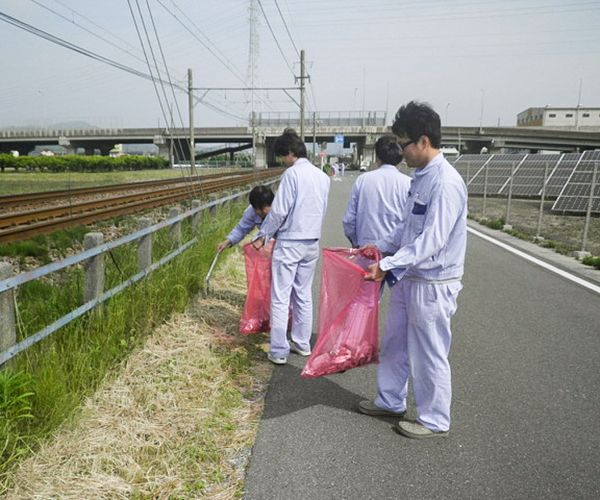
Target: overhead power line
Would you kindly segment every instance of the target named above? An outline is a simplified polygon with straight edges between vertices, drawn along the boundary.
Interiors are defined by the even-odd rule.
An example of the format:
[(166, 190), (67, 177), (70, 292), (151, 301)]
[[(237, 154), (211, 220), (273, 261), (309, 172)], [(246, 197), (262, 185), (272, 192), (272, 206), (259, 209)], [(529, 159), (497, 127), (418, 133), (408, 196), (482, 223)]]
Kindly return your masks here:
[[(235, 66), (229, 61), (224, 59), (221, 55), (217, 54), (212, 48), (193, 31), (171, 10), (164, 4), (162, 0), (156, 0), (179, 24), (183, 27), (204, 47), (234, 76), (243, 83), (245, 83), (244, 79), (238, 74), (240, 73), (234, 70)], [(207, 36), (202, 33), (204, 37), (208, 38)]]
[[(151, 79), (151, 76), (136, 69), (113, 60), (103, 56), (65, 40), (17, 19), (5, 13), (0, 11), (0, 20), (47, 40), (51, 42), (86, 56), (145, 79)], [(186, 89), (179, 87), (183, 90)]]
[[(56, 16), (76, 26), (82, 30), (101, 40), (115, 48), (131, 56), (139, 61), (143, 63), (145, 61), (137, 55), (119, 45), (104, 37), (87, 28), (74, 20), (47, 6), (43, 4), (38, 0), (29, 0), (34, 3), (40, 7), (50, 12)], [(77, 13), (76, 12), (72, 10), (73, 13)]]
[(274, 2), (278, 11), (285, 28), (288, 35), (296, 53), (299, 58), (300, 56), (300, 52), (297, 47), (294, 41), (289, 29), (286, 21), (282, 13), (277, 0), (274, 0)]
[(285, 62), (293, 76), (295, 77), (295, 74), (285, 54), (282, 49), (280, 44), (272, 28), (268, 18), (262, 4), (261, 0), (258, 0), (258, 4), (269, 29), (278, 48)]
[(85, 20), (89, 23), (95, 26), (101, 30), (107, 33), (114, 38), (118, 40), (133, 49), (137, 49), (133, 45), (123, 38), (113, 33), (97, 23), (88, 17), (75, 10), (60, 0), (52, 0), (57, 3), (74, 14)]
[[(89, 50), (42, 30), (0, 11), (0, 21), (3, 21), (25, 31), (58, 45), (88, 57), (144, 79), (152, 81), (152, 76), (134, 68), (118, 62)], [(211, 103), (203, 101), (202, 104), (220, 113), (244, 121), (248, 120), (224, 110)], [(187, 93), (187, 88), (181, 86), (173, 83), (173, 86), (183, 92)]]

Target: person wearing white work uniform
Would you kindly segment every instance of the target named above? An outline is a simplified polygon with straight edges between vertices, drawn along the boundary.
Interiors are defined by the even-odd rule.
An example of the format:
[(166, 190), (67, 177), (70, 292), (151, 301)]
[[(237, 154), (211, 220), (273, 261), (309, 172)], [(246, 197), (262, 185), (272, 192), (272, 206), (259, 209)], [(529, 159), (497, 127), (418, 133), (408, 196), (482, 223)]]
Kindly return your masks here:
[[(441, 127), (439, 115), (426, 104), (413, 101), (400, 108), (396, 115), (392, 130), (398, 137), (407, 165), (415, 169), (404, 214), (404, 223), (387, 239), (394, 240), (399, 250), (371, 266), (366, 279), (386, 282), (393, 284), (377, 376), (378, 394), (374, 401), (361, 401), (357, 410), (367, 415), (394, 416), (401, 418), (394, 429), (404, 436), (418, 439), (447, 436), (450, 426), (451, 386), (451, 372), (448, 358), (451, 342), (451, 318), (457, 309), (457, 297), (461, 289), (466, 245), (467, 189), (460, 175), (444, 158), (439, 151), (441, 140)], [(409, 375), (411, 379), (416, 407), (416, 422), (405, 420), (407, 392)]]
[(260, 228), (263, 221), (269, 212), (274, 198), (274, 195), (270, 187), (262, 185), (254, 187), (249, 194), (249, 201), (250, 205), (246, 208), (240, 220), (224, 241), (218, 244), (217, 251), (220, 252), (238, 243), (251, 231), (256, 227)]
[[(396, 137), (392, 134), (386, 134), (378, 139), (375, 145), (375, 150), (378, 168), (359, 176), (354, 183), (348, 204), (343, 219), (344, 233), (354, 248), (377, 243), (398, 227), (402, 220), (403, 209), (407, 199), (410, 183), (410, 177), (402, 173), (397, 169), (397, 165), (402, 161), (402, 153)], [(385, 248), (379, 248), (382, 252), (393, 253), (397, 249), (390, 245)]]
[[(284, 172), (269, 213), (261, 226), (258, 236), (253, 245), (258, 249), (272, 237), (276, 237), (272, 260), (271, 313), (270, 351), (267, 356), (270, 361), (279, 365), (286, 363), (290, 351), (307, 357), (311, 352), (310, 340), (313, 320), (312, 284), (319, 254), (319, 243), (324, 215), (326, 210), (330, 183), (329, 177), (309, 162), (304, 142), (293, 130), (287, 129), (274, 142), (274, 152), (288, 168)], [(290, 303), (292, 319), (291, 342), (287, 340), (287, 331)]]

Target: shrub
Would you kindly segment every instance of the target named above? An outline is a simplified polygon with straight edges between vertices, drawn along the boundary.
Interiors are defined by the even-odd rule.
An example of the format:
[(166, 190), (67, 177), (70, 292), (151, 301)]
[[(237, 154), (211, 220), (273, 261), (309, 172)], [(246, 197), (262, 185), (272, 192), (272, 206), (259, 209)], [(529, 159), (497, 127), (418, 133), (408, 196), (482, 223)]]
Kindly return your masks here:
[(163, 158), (155, 157), (129, 155), (115, 158), (103, 156), (85, 156), (71, 155), (48, 157), (41, 156), (37, 157), (25, 156), (16, 158), (11, 155), (0, 155), (0, 170), (7, 168), (12, 168), (16, 170), (23, 169), (28, 171), (51, 172), (99, 172), (144, 170), (169, 168), (169, 162)]
[(593, 256), (589, 256), (583, 258), (582, 262), (587, 265), (591, 266), (597, 269), (600, 269), (600, 256), (597, 257)]

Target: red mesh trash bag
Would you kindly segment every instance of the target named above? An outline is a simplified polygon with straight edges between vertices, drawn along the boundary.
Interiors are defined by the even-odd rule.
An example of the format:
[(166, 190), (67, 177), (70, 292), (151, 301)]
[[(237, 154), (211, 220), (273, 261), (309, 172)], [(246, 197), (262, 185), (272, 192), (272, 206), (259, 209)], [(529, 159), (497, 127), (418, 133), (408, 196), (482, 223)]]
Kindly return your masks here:
[(247, 293), (246, 300), (240, 322), (240, 333), (245, 335), (270, 331), (271, 278), (271, 264), (272, 252), (275, 240), (271, 240), (268, 244), (257, 250), (253, 247), (251, 243), (244, 245), (243, 250), (245, 257), (245, 262), (247, 285)]
[(323, 252), (320, 299), (318, 338), (315, 346), (301, 374), (302, 378), (313, 378), (343, 371), (378, 361), (378, 307), (380, 283), (371, 281), (365, 281), (364, 277), (368, 266), (379, 261), (380, 253), (374, 249), (363, 250), (359, 249), (325, 248)]

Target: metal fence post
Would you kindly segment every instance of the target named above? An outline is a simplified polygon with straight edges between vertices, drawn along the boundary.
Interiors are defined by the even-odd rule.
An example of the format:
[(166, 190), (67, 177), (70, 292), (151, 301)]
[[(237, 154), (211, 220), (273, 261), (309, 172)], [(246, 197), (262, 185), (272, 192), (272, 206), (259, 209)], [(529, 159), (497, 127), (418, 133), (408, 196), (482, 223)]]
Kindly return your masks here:
[(466, 173), (466, 183), (464, 183), (468, 186), (470, 178), (470, 161), (467, 162)]
[(510, 223), (511, 208), (512, 194), (513, 180), (515, 167), (515, 163), (513, 161), (511, 164), (511, 172), (509, 182), (509, 188), (507, 206), (506, 216), (505, 223), (502, 230), (512, 230), (512, 226)]
[[(16, 327), (14, 301), (14, 293), (12, 288), (0, 294), (0, 352), (12, 347), (16, 342)], [(0, 280), (12, 277), (13, 273), (13, 266), (6, 262), (0, 262)]]
[(597, 172), (598, 162), (594, 162), (594, 167), (590, 189), (590, 195), (589, 193), (588, 203), (584, 228), (582, 240), (582, 244), (581, 251), (582, 253), (586, 252), (587, 240), (591, 215), (592, 208), (597, 176)]
[(484, 181), (483, 202), (482, 214), (482, 218), (485, 219), (486, 217), (486, 208), (487, 196), (488, 176), (488, 165), (485, 166)]
[[(138, 241), (138, 270), (141, 271), (149, 267), (152, 263), (152, 244), (153, 234), (151, 233), (141, 237)], [(138, 219), (138, 229), (143, 229), (152, 225), (152, 219), (145, 217), (143, 217)]]
[[(181, 221), (176, 221), (170, 228), (170, 233), (174, 248), (181, 246), (182, 238), (181, 225)], [(177, 217), (181, 212), (179, 207), (172, 207), (169, 211), (168, 217), (171, 219)]]
[[(198, 229), (200, 224), (201, 212), (199, 211), (192, 215), (191, 223), (194, 234), (198, 232)], [(192, 200), (192, 209), (196, 209), (201, 206), (201, 201), (199, 200)]]
[[(88, 302), (100, 296), (104, 290), (104, 266), (103, 253), (89, 259), (84, 263), (85, 275), (84, 302)], [(84, 249), (88, 250), (100, 245), (104, 242), (103, 234), (98, 232), (88, 233), (84, 236)]]
[[(209, 208), (209, 213), (211, 217), (215, 217), (217, 213), (217, 205), (215, 204)], [(218, 199), (218, 195), (213, 193), (209, 195), (209, 202), (212, 202), (217, 200)]]
[(541, 237), (541, 231), (543, 214), (545, 198), (547, 178), (548, 174), (548, 162), (545, 162), (544, 178), (543, 181), (541, 195), (540, 206), (538, 220), (536, 235), (534, 238), (534, 241), (540, 241), (544, 238)]

